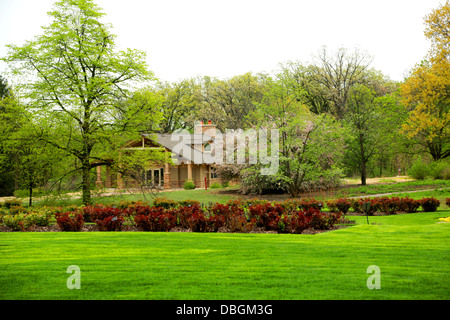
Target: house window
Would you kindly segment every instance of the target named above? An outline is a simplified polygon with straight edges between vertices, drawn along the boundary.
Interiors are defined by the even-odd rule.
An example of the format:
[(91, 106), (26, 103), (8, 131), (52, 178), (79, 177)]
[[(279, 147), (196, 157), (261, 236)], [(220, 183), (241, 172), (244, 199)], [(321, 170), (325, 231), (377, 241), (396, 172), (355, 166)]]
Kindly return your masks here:
[(210, 174), (210, 179), (214, 179), (218, 178), (218, 174), (216, 173), (214, 169), (211, 169)]
[(206, 143), (204, 146), (204, 152), (211, 152), (211, 145), (210, 143)]

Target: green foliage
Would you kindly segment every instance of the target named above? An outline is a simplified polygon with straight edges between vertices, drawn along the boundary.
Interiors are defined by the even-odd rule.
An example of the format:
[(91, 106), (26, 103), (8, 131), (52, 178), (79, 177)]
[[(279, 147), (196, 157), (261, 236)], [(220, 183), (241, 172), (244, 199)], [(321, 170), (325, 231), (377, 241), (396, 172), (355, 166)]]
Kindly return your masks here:
[(430, 174), (434, 179), (440, 179), (449, 180), (450, 178), (450, 164), (449, 162), (445, 160), (440, 160), (442, 161), (433, 162), (431, 163), (429, 168)]
[(53, 20), (50, 25), (44, 28), (44, 33), (27, 42), (22, 46), (8, 45), (9, 53), (3, 60), (9, 65), (12, 75), (24, 78), (17, 86), (20, 100), (24, 102), (24, 108), (34, 116), (29, 119), (31, 127), (40, 140), (64, 152), (66, 156), (78, 159), (80, 165), (74, 169), (82, 178), (83, 203), (90, 203), (90, 172), (94, 162), (103, 162), (109, 164), (111, 154), (129, 140), (136, 139), (143, 129), (155, 128), (160, 117), (155, 99), (144, 94), (130, 95), (137, 88), (136, 84), (151, 80), (154, 76), (148, 71), (144, 52), (135, 50), (115, 51), (115, 37), (111, 32), (111, 26), (102, 22), (103, 12), (92, 0), (61, 0), (56, 3), (49, 15)]
[(156, 207), (160, 207), (165, 208), (167, 209), (176, 207), (178, 204), (178, 202), (170, 199), (168, 199), (165, 197), (158, 197), (153, 200), (153, 205)]
[(408, 175), (413, 178), (419, 180), (423, 180), (430, 175), (430, 171), (428, 165), (423, 161), (421, 157), (420, 157), (416, 159), (416, 160), (408, 171)]
[(222, 188), (222, 185), (219, 183), (215, 182), (211, 184), (210, 187), (212, 189)]
[(183, 186), (185, 190), (191, 190), (196, 188), (194, 187), (196, 187), (194, 182), (191, 180), (187, 180), (186, 182), (185, 180), (184, 186)]

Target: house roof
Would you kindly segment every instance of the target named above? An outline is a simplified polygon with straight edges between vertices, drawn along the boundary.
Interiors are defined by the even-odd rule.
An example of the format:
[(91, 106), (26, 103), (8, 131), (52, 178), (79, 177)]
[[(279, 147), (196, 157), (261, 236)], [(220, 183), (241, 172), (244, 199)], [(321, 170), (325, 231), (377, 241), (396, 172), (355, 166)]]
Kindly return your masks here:
[[(191, 135), (190, 145), (187, 144), (182, 148), (184, 152), (181, 154), (173, 151), (177, 145), (180, 149), (179, 143), (183, 142), (183, 140), (172, 140), (173, 134), (161, 134), (157, 133), (155, 134), (143, 134), (144, 137), (153, 140), (170, 151), (172, 152), (172, 159), (175, 164), (180, 164), (189, 161), (193, 163), (199, 164), (203, 163), (203, 153), (200, 149), (194, 148), (194, 145), (201, 145), (208, 142), (212, 140), (212, 138), (206, 135)], [(152, 139), (155, 137), (157, 139)], [(198, 161), (201, 160), (201, 163)]]

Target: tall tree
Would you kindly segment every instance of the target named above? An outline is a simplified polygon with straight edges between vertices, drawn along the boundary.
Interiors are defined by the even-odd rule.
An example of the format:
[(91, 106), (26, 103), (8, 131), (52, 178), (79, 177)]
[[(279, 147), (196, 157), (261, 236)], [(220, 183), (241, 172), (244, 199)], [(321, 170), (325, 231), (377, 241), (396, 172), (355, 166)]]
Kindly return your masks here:
[(202, 87), (199, 93), (200, 106), (197, 116), (202, 120), (212, 120), (220, 130), (224, 131), (227, 129), (244, 129), (249, 126), (248, 117), (251, 112), (255, 110), (255, 105), (260, 102), (264, 91), (261, 81), (258, 76), (247, 73), (229, 79), (223, 80), (204, 78), (202, 83)]
[(297, 100), (297, 95), (291, 91), (289, 85), (284, 82), (281, 76), (278, 80), (268, 80), (268, 89), (253, 116), (258, 125), (262, 128), (275, 128), (279, 130), (279, 159), (280, 165), (274, 181), (281, 185), (293, 197), (298, 196), (300, 192), (317, 188), (322, 189), (339, 184), (342, 172), (340, 166), (343, 153), (343, 143), (341, 127), (333, 118), (325, 114), (317, 115), (313, 113)]
[(347, 166), (356, 168), (360, 174), (362, 185), (366, 185), (368, 173), (368, 164), (376, 155), (380, 156), (388, 152), (390, 145), (396, 144), (395, 134), (398, 130), (402, 118), (401, 114), (396, 113), (398, 105), (394, 99), (387, 96), (383, 97), (377, 97), (375, 92), (366, 86), (360, 85), (355, 85), (349, 93), (347, 110), (343, 120), (347, 127), (348, 131), (346, 137), (347, 152), (345, 157)]
[(447, 2), (431, 12), (425, 19), (426, 26), (425, 35), (431, 41), (432, 45), (427, 58), (415, 67), (401, 87), (401, 93), (404, 103), (410, 112), (409, 117), (403, 128), (404, 133), (417, 143), (437, 161), (450, 156), (450, 40), (450, 1)]
[(371, 60), (370, 56), (358, 50), (349, 53), (347, 49), (343, 48), (338, 49), (332, 56), (324, 46), (316, 57), (316, 61), (312, 67), (312, 76), (316, 86), (320, 86), (326, 89), (326, 97), (330, 104), (331, 113), (339, 119), (343, 118), (346, 110), (349, 93), (353, 86), (357, 84), (364, 84), (365, 79), (365, 75), (370, 66)]
[(163, 133), (171, 133), (178, 129), (184, 129), (191, 128), (196, 119), (192, 118), (197, 114), (198, 102), (197, 96), (198, 84), (192, 79), (186, 79), (181, 81), (173, 83), (164, 82), (157, 85), (153, 90), (161, 95), (162, 101), (161, 110), (163, 118), (160, 123), (160, 131)]
[(78, 158), (81, 163), (83, 202), (87, 204), (91, 201), (90, 193), (91, 187), (90, 176), (91, 168), (101, 164), (106, 159), (100, 159), (95, 156), (96, 149), (101, 148), (114, 138), (126, 133), (133, 135), (138, 133), (134, 126), (127, 125), (129, 119), (139, 117), (142, 123), (154, 121), (152, 112), (145, 112), (148, 106), (133, 104), (125, 111), (117, 101), (127, 96), (135, 83), (152, 79), (152, 73), (148, 71), (145, 59), (145, 53), (137, 50), (115, 51), (115, 37), (110, 31), (110, 26), (100, 21), (105, 13), (91, 0), (61, 0), (56, 3), (49, 15), (54, 21), (44, 29), (44, 33), (27, 42), (22, 46), (9, 45), (8, 55), (3, 60), (9, 64), (13, 77), (22, 77), (16, 86), (19, 97), (27, 109), (33, 112), (36, 122), (36, 131), (40, 131), (40, 137), (48, 143), (74, 157)]

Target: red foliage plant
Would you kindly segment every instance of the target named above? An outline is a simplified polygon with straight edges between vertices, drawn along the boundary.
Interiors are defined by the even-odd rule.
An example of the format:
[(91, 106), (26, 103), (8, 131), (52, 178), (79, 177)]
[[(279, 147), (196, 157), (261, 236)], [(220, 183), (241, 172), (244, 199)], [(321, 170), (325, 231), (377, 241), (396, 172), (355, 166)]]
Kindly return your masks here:
[(80, 231), (84, 224), (83, 214), (76, 212), (63, 212), (61, 213), (56, 213), (55, 215), (56, 221), (59, 227), (62, 231)]

